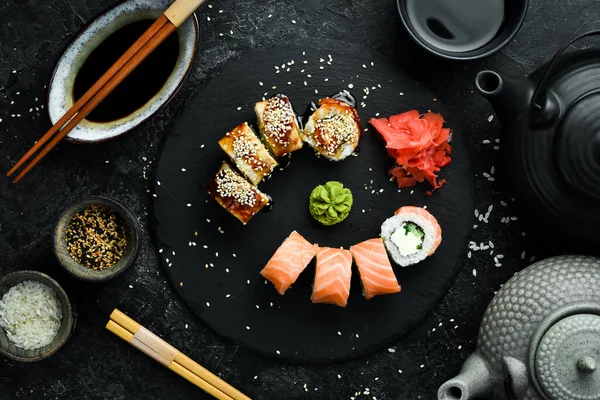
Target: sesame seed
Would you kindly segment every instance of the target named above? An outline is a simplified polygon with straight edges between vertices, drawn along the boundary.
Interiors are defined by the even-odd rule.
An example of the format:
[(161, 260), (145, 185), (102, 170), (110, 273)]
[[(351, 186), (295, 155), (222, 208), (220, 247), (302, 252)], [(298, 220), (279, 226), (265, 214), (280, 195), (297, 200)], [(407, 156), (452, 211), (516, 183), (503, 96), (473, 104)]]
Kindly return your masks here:
[(210, 307), (210, 303), (208, 302), (206, 302), (206, 306), (209, 307)]

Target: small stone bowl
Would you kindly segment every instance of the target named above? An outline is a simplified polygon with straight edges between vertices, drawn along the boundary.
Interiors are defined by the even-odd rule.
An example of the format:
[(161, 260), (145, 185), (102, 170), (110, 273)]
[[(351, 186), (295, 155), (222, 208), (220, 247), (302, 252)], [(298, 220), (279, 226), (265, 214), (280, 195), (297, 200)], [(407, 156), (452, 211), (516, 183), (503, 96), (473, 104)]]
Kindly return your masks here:
[(41, 348), (33, 350), (28, 350), (15, 346), (8, 338), (4, 329), (0, 328), (0, 354), (11, 359), (22, 362), (33, 362), (42, 360), (48, 358), (61, 348), (68, 340), (76, 325), (76, 315), (64, 290), (56, 281), (44, 273), (26, 270), (9, 273), (0, 279), (0, 298), (12, 287), (26, 280), (38, 281), (47, 285), (54, 290), (62, 306), (62, 318), (61, 325), (56, 335), (50, 344)]
[[(131, 266), (137, 255), (139, 247), (139, 226), (136, 218), (133, 213), (115, 200), (110, 199), (98, 196), (87, 199), (73, 205), (64, 210), (59, 218), (54, 234), (54, 252), (61, 266), (68, 272), (75, 277), (84, 281), (97, 282), (101, 282), (109, 280), (122, 273)], [(75, 261), (67, 250), (66, 233), (69, 224), (74, 216), (79, 212), (93, 205), (103, 206), (114, 211), (122, 218), (126, 225), (127, 229), (127, 246), (122, 257), (115, 265), (110, 268), (102, 270), (94, 270), (83, 265)]]

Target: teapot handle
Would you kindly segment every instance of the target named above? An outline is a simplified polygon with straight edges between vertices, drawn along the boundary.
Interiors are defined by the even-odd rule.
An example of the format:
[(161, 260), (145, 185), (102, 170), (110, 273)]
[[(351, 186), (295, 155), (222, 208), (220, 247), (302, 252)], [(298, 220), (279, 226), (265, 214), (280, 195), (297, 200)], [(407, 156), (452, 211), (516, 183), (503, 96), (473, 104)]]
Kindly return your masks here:
[(580, 40), (591, 36), (600, 35), (600, 30), (595, 30), (589, 31), (578, 36), (571, 40), (558, 50), (550, 62), (536, 88), (534, 92), (531, 100), (531, 104), (534, 109), (538, 111), (543, 110), (543, 106), (545, 103), (544, 98), (540, 99), (542, 88), (551, 74), (553, 68), (555, 64), (558, 59), (564, 52), (567, 49), (575, 42)]

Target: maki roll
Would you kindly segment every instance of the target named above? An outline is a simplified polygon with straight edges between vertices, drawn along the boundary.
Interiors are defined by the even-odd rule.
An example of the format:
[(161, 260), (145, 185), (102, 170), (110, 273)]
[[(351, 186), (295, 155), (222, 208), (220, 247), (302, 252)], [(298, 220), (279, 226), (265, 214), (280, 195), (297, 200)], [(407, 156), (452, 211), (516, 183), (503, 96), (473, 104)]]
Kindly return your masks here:
[(224, 161), (221, 167), (207, 189), (209, 195), (217, 201), (221, 206), (245, 225), (251, 220), (253, 216), (270, 203), (269, 197), (247, 181), (241, 176)]
[(255, 108), (259, 128), (261, 136), (265, 144), (273, 154), (277, 158), (302, 148), (303, 144), (300, 129), (295, 112), (289, 99), (284, 95), (277, 95), (266, 100), (256, 103)]
[(406, 206), (397, 210), (394, 216), (388, 219), (382, 224), (381, 231), (381, 236), (387, 251), (393, 261), (397, 264), (403, 267), (415, 264), (434, 254), (442, 240), (442, 230), (435, 217), (426, 210), (420, 207)]
[(319, 106), (306, 123), (302, 138), (314, 149), (316, 153), (323, 156), (332, 161), (341, 161), (353, 154), (358, 145), (361, 135), (361, 130), (360, 121), (357, 110), (352, 106), (346, 102), (335, 98), (324, 98), (319, 101)]
[(244, 122), (225, 135), (218, 143), (223, 150), (235, 164), (239, 170), (252, 184), (257, 185), (267, 176), (271, 173), (278, 164), (255, 134), (252, 128), (245, 122)]

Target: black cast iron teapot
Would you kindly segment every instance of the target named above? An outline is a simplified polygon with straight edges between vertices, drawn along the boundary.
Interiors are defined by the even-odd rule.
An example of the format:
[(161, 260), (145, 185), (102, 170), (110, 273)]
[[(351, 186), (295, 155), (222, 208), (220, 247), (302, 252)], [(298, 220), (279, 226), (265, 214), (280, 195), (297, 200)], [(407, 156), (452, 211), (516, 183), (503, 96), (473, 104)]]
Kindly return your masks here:
[(477, 90), (489, 100), (496, 112), (503, 127), (501, 150), (505, 176), (521, 201), (525, 202), (527, 214), (535, 217), (537, 224), (544, 227), (561, 238), (584, 243), (600, 243), (600, 49), (576, 50), (563, 55), (564, 51), (579, 39), (600, 34), (600, 30), (586, 33), (568, 42), (546, 66), (535, 71), (528, 79), (522, 80), (507, 79), (492, 71), (482, 71), (476, 76), (475, 85)]

